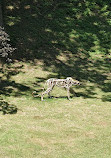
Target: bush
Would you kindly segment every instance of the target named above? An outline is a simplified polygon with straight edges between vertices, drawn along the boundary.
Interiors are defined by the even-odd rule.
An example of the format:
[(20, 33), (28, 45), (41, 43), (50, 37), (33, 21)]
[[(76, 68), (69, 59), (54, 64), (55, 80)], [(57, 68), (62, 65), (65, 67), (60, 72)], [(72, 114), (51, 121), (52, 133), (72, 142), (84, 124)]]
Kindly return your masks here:
[[(12, 48), (10, 44), (8, 43), (10, 40), (9, 36), (0, 25), (0, 60), (2, 63), (2, 67), (3, 69), (3, 64), (7, 62), (11, 62), (12, 61), (11, 58), (12, 52), (17, 48)], [(17, 113), (17, 107), (15, 105), (11, 105), (6, 102), (0, 98), (0, 111), (2, 111), (4, 115), (5, 114), (10, 114)], [(2, 69), (1, 70), (4, 72)]]
[(12, 61), (10, 57), (12, 54), (12, 52), (17, 48), (12, 48), (10, 44), (8, 43), (10, 40), (9, 36), (4, 30), (1, 26), (0, 29), (0, 55), (1, 61), (5, 62), (8, 61), (6, 62), (11, 62)]

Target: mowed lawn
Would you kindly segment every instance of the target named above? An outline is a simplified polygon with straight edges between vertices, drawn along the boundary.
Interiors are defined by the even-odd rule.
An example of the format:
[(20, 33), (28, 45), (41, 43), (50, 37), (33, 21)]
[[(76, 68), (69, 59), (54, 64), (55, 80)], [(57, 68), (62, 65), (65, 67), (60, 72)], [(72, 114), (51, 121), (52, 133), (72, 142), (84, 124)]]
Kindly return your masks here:
[[(44, 84), (45, 80), (50, 76), (56, 76), (56, 74), (42, 69), (42, 65), (34, 66), (29, 65), (31, 64), (23, 64), (22, 62), (23, 66), (15, 73), (10, 76), (7, 81), (4, 75), (1, 80), (8, 82), (4, 87), (4, 94), (1, 95), (6, 101), (15, 105), (19, 108), (17, 114), (9, 115), (3, 115), (0, 112), (0, 158), (110, 158), (111, 156), (111, 104), (110, 100), (106, 99), (106, 92), (99, 88), (95, 83), (87, 82), (83, 82), (81, 86), (73, 87), (73, 90), (75, 90), (76, 94), (71, 93), (71, 99), (69, 102), (66, 98), (67, 94), (65, 90), (60, 88), (55, 88), (52, 93), (54, 97), (50, 99), (46, 95), (43, 102), (41, 102), (39, 97), (37, 98), (33, 98), (31, 93), (36, 89), (41, 94), (41, 89)], [(88, 91), (89, 87), (91, 95), (88, 96)], [(108, 92), (108, 96), (110, 97), (111, 92)], [(107, 79), (105, 82), (107, 83)]]

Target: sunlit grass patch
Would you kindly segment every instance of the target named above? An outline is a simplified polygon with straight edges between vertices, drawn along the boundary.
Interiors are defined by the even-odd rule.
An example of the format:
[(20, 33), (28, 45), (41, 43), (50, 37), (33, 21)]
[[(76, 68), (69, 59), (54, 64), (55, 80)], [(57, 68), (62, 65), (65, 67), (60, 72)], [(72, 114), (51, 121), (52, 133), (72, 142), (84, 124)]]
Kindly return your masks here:
[[(72, 158), (75, 157), (85, 158), (90, 155), (93, 157), (109, 157), (111, 148), (110, 143), (110, 130), (111, 132), (110, 124), (111, 120), (110, 117), (111, 111), (109, 85), (110, 78), (109, 71), (109, 67), (105, 67), (105, 65), (101, 65), (102, 70), (97, 69), (96, 73), (94, 74), (97, 78), (97, 72), (100, 73), (105, 72), (106, 77), (104, 79), (103, 86), (99, 80), (96, 84), (92, 74), (92, 80), (87, 80), (85, 79), (81, 80), (81, 86), (74, 86), (70, 92), (71, 98), (70, 102), (67, 98), (67, 94), (66, 90), (56, 86), (52, 92), (52, 98), (48, 98), (45, 94), (44, 101), (40, 101), (40, 97), (34, 98), (32, 95), (33, 90), (37, 90), (37, 93), (41, 94), (45, 81), (50, 77), (54, 76), (55, 78), (57, 75), (57, 71), (56, 73), (49, 71), (44, 70), (41, 65), (35, 65), (20, 63), (20, 65), (23, 65), (18, 73), (10, 76), (7, 81), (5, 77), (5, 83), (3, 82), (5, 87), (5, 91), (1, 90), (2, 96), (6, 101), (15, 105), (19, 108), (17, 114), (11, 115), (0, 115), (1, 124), (0, 125), (0, 150), (1, 158), (7, 157), (11, 158), (12, 157), (29, 157), (45, 157), (50, 158), (55, 157), (59, 158), (66, 157)], [(95, 72), (92, 63), (89, 66), (89, 72)], [(94, 67), (98, 68), (97, 65)]]

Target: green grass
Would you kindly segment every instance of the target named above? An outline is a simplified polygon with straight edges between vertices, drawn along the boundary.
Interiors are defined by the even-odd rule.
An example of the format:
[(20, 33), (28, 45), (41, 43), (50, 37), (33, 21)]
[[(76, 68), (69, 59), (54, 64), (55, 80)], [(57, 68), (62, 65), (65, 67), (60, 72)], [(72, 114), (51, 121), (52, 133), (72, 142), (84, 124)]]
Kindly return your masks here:
[[(18, 72), (10, 76), (8, 80), (5, 80), (6, 76), (1, 75), (3, 81), (8, 82), (4, 84), (1, 91), (2, 92), (2, 96), (6, 101), (15, 105), (19, 108), (17, 114), (9, 115), (0, 115), (0, 157), (3, 158), (21, 158), (19, 157), (28, 158), (37, 158), (35, 157), (44, 158), (85, 158), (93, 157), (100, 158), (110, 158), (111, 148), (110, 142), (111, 142), (111, 125), (111, 106), (110, 102), (107, 98), (110, 94), (110, 91), (106, 93), (96, 83), (88, 82), (85, 83), (83, 80), (83, 86), (72, 88), (76, 90), (77, 96), (73, 96), (72, 90), (71, 93), (72, 98), (70, 102), (63, 96), (66, 96), (66, 91), (63, 89), (55, 88), (51, 95), (58, 97), (50, 99), (46, 96), (43, 102), (40, 101), (40, 98), (33, 98), (31, 94), (32, 90), (38, 90), (38, 94), (41, 92), (41, 88), (49, 75), (56, 76), (56, 73), (52, 73), (48, 71), (43, 70), (41, 64), (34, 66), (29, 64), (19, 63), (11, 66), (13, 67), (9, 70), (14, 72), (15, 68), (23, 64), (23, 68), (20, 68)], [(104, 82), (110, 84), (109, 82), (108, 73), (107, 78)], [(107, 73), (108, 67), (104, 68)], [(106, 99), (107, 100), (103, 99), (103, 96), (106, 96)], [(90, 93), (88, 96), (88, 92)]]
[[(0, 73), (0, 92), (3, 99), (9, 103), (17, 106), (18, 110), (17, 114), (9, 115), (2, 115), (2, 111), (0, 114), (0, 158), (111, 158), (111, 75), (110, 66), (111, 52), (110, 31), (111, 27), (110, 16), (110, 1), (105, 1), (101, 3), (95, 0), (93, 1), (70, 1), (64, 2), (60, 1), (28, 1), (24, 0), (20, 1), (16, 0), (13, 1), (6, 1), (4, 5), (4, 21), (6, 32), (10, 35), (11, 45), (17, 48), (14, 57), (16, 60), (15, 64), (12, 64), (9, 69), (5, 69), (3, 73)], [(59, 78), (65, 78), (70, 76), (81, 82), (81, 86), (73, 87), (71, 90), (71, 101), (68, 101), (66, 97), (67, 93), (64, 89), (55, 88), (52, 94), (55, 98), (49, 99), (46, 95), (42, 103), (39, 98), (33, 98), (31, 93), (35, 90), (40, 94), (42, 90), (45, 80), (52, 77)]]

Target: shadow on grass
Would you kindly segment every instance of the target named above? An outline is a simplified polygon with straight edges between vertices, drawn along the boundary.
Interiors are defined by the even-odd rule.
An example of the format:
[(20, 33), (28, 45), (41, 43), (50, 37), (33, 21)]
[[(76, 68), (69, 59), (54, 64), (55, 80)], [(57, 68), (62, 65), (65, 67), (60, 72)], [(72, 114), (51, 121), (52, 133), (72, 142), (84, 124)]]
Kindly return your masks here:
[[(14, 95), (15, 96), (24, 95), (24, 93), (22, 92), (29, 91), (30, 91), (30, 87), (24, 85), (19, 83), (14, 82), (16, 81), (1, 80), (1, 82), (0, 93), (7, 96)], [(16, 91), (17, 89), (17, 93)]]
[[(71, 72), (71, 67), (73, 67), (74, 65), (71, 65), (71, 66), (67, 68), (67, 66), (62, 66), (66, 64), (62, 64), (59, 69), (57, 69), (55, 68), (53, 72), (56, 72), (56, 75), (51, 75), (53, 74), (48, 75), (47, 78), (37, 78), (37, 82), (33, 84), (40, 87), (41, 87), (41, 83), (45, 82), (47, 79), (52, 78), (67, 78), (65, 77), (70, 76), (77, 79), (81, 82), (81, 86), (75, 86), (71, 88), (70, 93), (74, 96), (80, 97), (81, 95), (84, 98), (96, 98), (95, 96), (96, 94), (95, 89), (97, 88), (101, 89), (104, 93), (109, 92), (111, 91), (110, 82), (111, 81), (107, 79), (109, 74), (109, 66), (111, 65), (107, 64), (104, 60), (102, 61), (98, 61), (98, 60), (96, 61), (90, 61), (89, 63), (85, 63), (86, 70), (85, 68), (84, 72), (83, 70), (79, 64), (79, 63), (75, 65), (75, 66), (78, 69), (72, 69), (72, 75)], [(80, 88), (85, 89), (81, 92), (74, 92), (79, 90), (76, 89), (82, 89)], [(42, 89), (38, 89), (37, 92), (38, 93), (42, 91)], [(107, 81), (108, 81), (108, 83), (104, 83)], [(95, 84), (95, 86), (91, 85), (94, 84)], [(82, 65), (83, 67), (85, 66), (83, 65)]]
[[(21, 1), (16, 0), (12, 1), (10, 0), (6, 0), (5, 7), (4, 16), (7, 30), (11, 37), (12, 44), (18, 49), (14, 57), (16, 59), (22, 60), (26, 62), (35, 63), (36, 59), (43, 62), (43, 69), (49, 71), (56, 73), (54, 77), (59, 78), (65, 78), (69, 76), (79, 80), (83, 83), (82, 88), (84, 88), (84, 92), (78, 93), (77, 95), (85, 97), (93, 97), (95, 93), (93, 88), (85, 84), (89, 82), (94, 84), (104, 92), (110, 92), (110, 87), (108, 83), (106, 86), (105, 82), (108, 76), (110, 64), (110, 57), (106, 60), (110, 50), (110, 20), (109, 14), (110, 10), (110, 1), (105, 1), (104, 3), (100, 3), (96, 0), (92, 2), (90, 1), (64, 1), (35, 1), (25, 0)], [(15, 83), (9, 83), (14, 87), (19, 89), (19, 91), (28, 91), (29, 87)], [(40, 84), (49, 78), (54, 76), (50, 75), (46, 78), (41, 78), (37, 79), (37, 83), (34, 83), (34, 86), (40, 86)], [(97, 61), (91, 57), (97, 53), (103, 54), (105, 60), (100, 57)], [(13, 73), (9, 75), (13, 75), (14, 71)], [(104, 8), (107, 6), (107, 9)], [(11, 92), (11, 89), (8, 90)]]
[(111, 102), (111, 95), (107, 95), (102, 97), (102, 101), (107, 102), (105, 101)]
[(25, 92), (30, 92), (31, 94), (31, 90), (32, 91), (30, 87), (23, 84), (18, 83), (12, 80), (11, 81), (11, 77), (16, 75), (20, 73), (25, 73), (22, 71), (23, 65), (18, 66), (10, 65), (12, 66), (7, 65), (7, 66), (1, 68), (1, 72), (2, 76), (0, 79), (0, 93), (1, 95), (10, 96), (15, 96), (15, 97), (28, 94)]
[(4, 113), (2, 114), (16, 114), (18, 109), (15, 105), (11, 105), (2, 99), (0, 97), (0, 111)]

